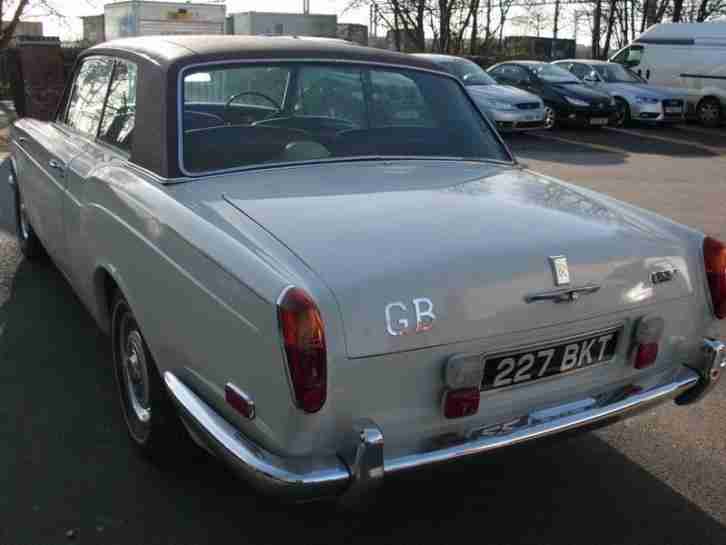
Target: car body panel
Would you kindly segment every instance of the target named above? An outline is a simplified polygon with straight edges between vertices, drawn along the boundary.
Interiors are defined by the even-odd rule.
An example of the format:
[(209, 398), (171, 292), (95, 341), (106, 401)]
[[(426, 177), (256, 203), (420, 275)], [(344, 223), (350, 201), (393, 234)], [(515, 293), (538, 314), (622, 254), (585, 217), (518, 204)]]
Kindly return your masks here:
[[(535, 68), (546, 63), (531, 61), (508, 61), (491, 66), (487, 72), (501, 84), (513, 85), (540, 97), (546, 105), (555, 111), (558, 122), (585, 125), (589, 127), (591, 118), (611, 118), (615, 111), (610, 97), (607, 93), (593, 89), (581, 83), (573, 75), (573, 82), (563, 84), (545, 81), (538, 77)], [(528, 80), (510, 80), (503, 76), (496, 75), (500, 68), (509, 66), (517, 67), (525, 71), (528, 76)], [(587, 105), (572, 104), (567, 98), (586, 102)]]
[[(266, 164), (192, 179), (158, 174), (177, 173), (165, 140), (160, 143), (158, 160), (111, 146), (54, 123), (23, 119), (11, 131), (18, 186), (24, 191), (41, 240), (103, 330), (109, 330), (109, 306), (114, 286), (126, 296), (162, 375), (177, 377), (245, 442), (288, 460), (348, 459), (350, 434), (360, 420), (373, 419), (386, 434), (385, 458), (413, 452), (452, 433), (469, 433), (523, 414), (629, 385), (653, 387), (675, 376), (683, 363), (698, 357), (704, 334), (715, 326), (708, 302), (701, 247), (704, 235), (656, 215), (578, 187), (530, 172), (513, 162), (443, 158), (365, 157), (282, 166)], [(461, 419), (444, 418), (441, 405), (445, 364), (457, 355), (481, 357), (517, 347), (533, 347), (615, 327), (623, 332), (613, 360), (562, 376), (482, 394), (479, 412)], [(278, 320), (278, 299), (291, 285), (305, 290), (320, 309), (327, 345), (327, 401), (319, 413), (305, 414), (293, 401)], [(653, 315), (666, 320), (657, 363), (643, 372), (632, 367), (632, 336), (638, 321)], [(550, 258), (565, 255), (570, 262), (571, 286), (597, 285), (598, 289), (568, 301), (531, 301), (526, 296), (556, 287)], [(231, 383), (255, 399), (256, 418), (245, 418), (224, 401), (225, 384)], [(37, 165), (70, 148), (62, 182), (42, 177)], [(414, 330), (416, 301), (428, 301), (430, 322)], [(677, 270), (668, 281), (654, 285), (652, 273)], [(386, 310), (392, 302), (403, 312), (391, 321)], [(124, 41), (119, 54), (128, 55), (132, 42)], [(363, 58), (368, 54), (347, 45), (329, 46), (350, 49)], [(146, 120), (139, 116), (137, 130), (144, 132)], [(92, 53), (116, 51), (110, 44)], [(177, 66), (164, 76), (176, 80)], [(175, 103), (160, 110), (177, 112)], [(397, 328), (406, 321), (407, 335)]]
[[(594, 80), (586, 81), (585, 83), (599, 90), (607, 92), (612, 96), (627, 102), (631, 119), (643, 122), (679, 122), (685, 118), (687, 95), (681, 90), (651, 85), (644, 80), (640, 83), (616, 82), (605, 81), (596, 71), (597, 65), (608, 65), (603, 61), (595, 61), (579, 59), (557, 61), (553, 63), (566, 69), (575, 63), (587, 67), (594, 72)], [(677, 107), (681, 113), (666, 112), (666, 107), (670, 108)]]
[[(703, 22), (701, 23), (664, 23), (653, 25), (640, 35), (636, 41), (618, 51), (610, 57), (610, 62), (616, 62), (628, 67), (652, 84), (671, 89), (687, 97), (689, 108), (689, 114), (694, 114), (697, 106), (705, 97), (713, 97), (720, 101), (722, 116), (726, 114), (726, 64), (724, 60), (726, 49), (726, 24), (719, 22)], [(630, 53), (637, 50), (637, 54)]]

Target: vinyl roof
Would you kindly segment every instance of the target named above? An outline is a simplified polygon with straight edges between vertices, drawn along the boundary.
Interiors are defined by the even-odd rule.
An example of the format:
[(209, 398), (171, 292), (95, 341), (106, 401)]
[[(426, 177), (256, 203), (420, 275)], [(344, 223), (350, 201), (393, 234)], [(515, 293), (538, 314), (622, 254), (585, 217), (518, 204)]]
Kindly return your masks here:
[(120, 39), (103, 43), (87, 50), (86, 55), (124, 51), (144, 58), (163, 67), (173, 64), (187, 64), (212, 60), (257, 59), (293, 60), (298, 59), (326, 59), (384, 63), (438, 71), (437, 66), (428, 60), (410, 55), (385, 50), (359, 46), (332, 40), (319, 40), (308, 38), (265, 36), (206, 35), (172, 35)]

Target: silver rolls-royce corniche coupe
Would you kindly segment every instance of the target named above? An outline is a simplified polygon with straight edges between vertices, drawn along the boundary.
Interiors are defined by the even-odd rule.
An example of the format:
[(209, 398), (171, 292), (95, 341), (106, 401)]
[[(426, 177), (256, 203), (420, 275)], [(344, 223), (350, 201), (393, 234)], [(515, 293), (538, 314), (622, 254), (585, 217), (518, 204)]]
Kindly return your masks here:
[(335, 496), (351, 504), (368, 497), (389, 475), (474, 455), (567, 431), (605, 424), (668, 400), (688, 405), (712, 389), (724, 367), (724, 345), (716, 339), (718, 319), (726, 316), (726, 247), (720, 242), (654, 214), (577, 187), (530, 172), (517, 163), (459, 81), (423, 58), (343, 44), (294, 38), (179, 36), (126, 39), (96, 46), (82, 53), (54, 122), (20, 119), (12, 130), (12, 173), (20, 248), (29, 259), (46, 250), (110, 340), (121, 405), (131, 439), (149, 456), (173, 457), (186, 432), (260, 490), (296, 501)]

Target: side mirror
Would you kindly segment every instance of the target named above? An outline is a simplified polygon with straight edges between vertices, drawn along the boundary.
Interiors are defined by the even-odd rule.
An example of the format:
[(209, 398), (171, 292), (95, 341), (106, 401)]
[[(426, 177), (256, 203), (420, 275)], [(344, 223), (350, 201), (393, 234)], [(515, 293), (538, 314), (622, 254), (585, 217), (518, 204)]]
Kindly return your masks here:
[(583, 81), (590, 84), (595, 84), (599, 82), (599, 78), (596, 74), (592, 73), (584, 76)]

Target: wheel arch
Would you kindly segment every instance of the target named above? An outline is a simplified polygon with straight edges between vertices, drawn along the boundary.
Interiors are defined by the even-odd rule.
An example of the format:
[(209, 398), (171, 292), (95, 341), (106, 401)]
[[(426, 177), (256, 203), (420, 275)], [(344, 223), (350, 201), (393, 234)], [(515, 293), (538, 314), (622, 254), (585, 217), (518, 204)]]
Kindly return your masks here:
[(117, 269), (111, 265), (105, 264), (98, 264), (94, 270), (93, 281), (95, 301), (95, 311), (99, 327), (105, 334), (110, 334), (112, 307), (115, 293), (118, 291), (125, 297), (131, 307), (134, 308), (133, 302), (129, 298), (129, 293)]

